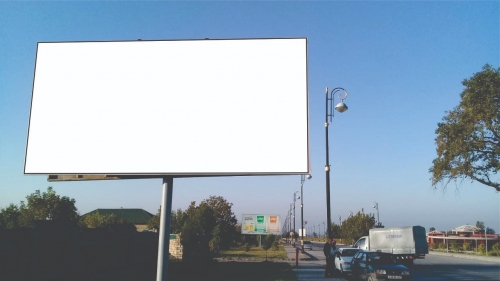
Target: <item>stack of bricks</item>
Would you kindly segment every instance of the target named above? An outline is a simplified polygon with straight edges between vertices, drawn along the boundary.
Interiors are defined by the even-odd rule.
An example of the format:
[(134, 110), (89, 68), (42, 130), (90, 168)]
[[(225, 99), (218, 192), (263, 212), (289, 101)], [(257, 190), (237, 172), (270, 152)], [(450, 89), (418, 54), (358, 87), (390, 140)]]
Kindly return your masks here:
[(180, 239), (180, 235), (178, 234), (171, 234), (170, 236), (169, 251), (170, 255), (175, 258), (178, 259), (182, 259), (183, 253), (183, 247), (181, 244)]

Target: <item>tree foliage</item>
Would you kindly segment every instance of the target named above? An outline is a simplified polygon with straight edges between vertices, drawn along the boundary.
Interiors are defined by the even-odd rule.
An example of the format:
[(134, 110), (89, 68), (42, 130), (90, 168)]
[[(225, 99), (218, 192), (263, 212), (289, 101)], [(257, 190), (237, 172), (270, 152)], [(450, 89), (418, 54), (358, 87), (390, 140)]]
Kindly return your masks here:
[[(157, 214), (156, 214), (148, 220), (147, 224), (147, 228), (150, 229), (154, 229), (157, 231), (159, 231), (160, 227), (160, 223), (161, 207), (160, 208)], [(175, 232), (171, 230), (171, 233), (177, 233), (179, 232)]]
[[(172, 211), (171, 214), (170, 233), (180, 233), (186, 219), (186, 212), (182, 211), (180, 208), (175, 211)], [(160, 224), (161, 206), (160, 208), (156, 214), (148, 220), (147, 227), (150, 229), (154, 229), (158, 232), (160, 228)]]
[(0, 229), (13, 229), (19, 227), (20, 212), (18, 207), (15, 205), (11, 203), (9, 206), (0, 210)]
[(186, 220), (187, 216), (186, 212), (182, 211), (180, 208), (175, 211), (176, 212), (172, 212), (171, 217), (171, 233), (180, 233), (184, 224)]
[(459, 105), (449, 112), (438, 125), (436, 132), (437, 158), (433, 160), (433, 165), (429, 170), (432, 174), (432, 185), (436, 188), (438, 183), (442, 183), (444, 189), (450, 181), (460, 179), (471, 179), (500, 191), (500, 183), (496, 175), (500, 169), (500, 68), (494, 69), (489, 65), (485, 65), (482, 70), (469, 79), (465, 79), (462, 83), (465, 87)]
[(114, 225), (118, 223), (118, 220), (115, 214), (106, 214), (102, 215), (98, 212), (88, 214), (82, 217), (80, 220), (84, 227), (89, 228), (103, 228), (110, 225)]
[(476, 227), (482, 229), (484, 229), (485, 228), (484, 223), (485, 222), (479, 221), (476, 222)]
[(272, 234), (268, 235), (266, 235), (262, 244), (262, 248), (266, 251), (266, 262), (267, 260), (267, 251), (273, 247), (273, 245), (277, 239), (277, 236)]
[(488, 227), (485, 228), (485, 225), (483, 221), (477, 221), (476, 223), (476, 227), (482, 229), (484, 231), (486, 228), (486, 233), (489, 234), (495, 234), (495, 230)]
[(52, 187), (48, 187), (46, 192), (41, 193), (39, 189), (26, 197), (27, 203), (21, 200), (20, 209), (20, 226), (31, 226), (35, 220), (68, 220), (77, 221), (79, 217), (75, 204), (76, 200), (65, 196), (58, 196)]
[(212, 253), (210, 250), (210, 242), (212, 239), (212, 232), (216, 225), (213, 211), (207, 203), (202, 202), (199, 206), (195, 206), (195, 202), (192, 201), (186, 212), (186, 220), (181, 230), (181, 242), (184, 248), (183, 258), (187, 260), (205, 260), (212, 257)]
[[(171, 233), (181, 233), (181, 242), (184, 247), (184, 256), (186, 259), (197, 260), (209, 258), (217, 251), (229, 248), (231, 243), (237, 236), (237, 221), (231, 209), (233, 204), (219, 196), (212, 196), (204, 200), (197, 206), (194, 200), (186, 210), (178, 209), (171, 212)], [(161, 207), (157, 214), (150, 219), (148, 223), (149, 228), (159, 229), (160, 225), (160, 221)]]
[(211, 196), (201, 203), (205, 203), (212, 209), (216, 224), (218, 228), (217, 233), (219, 243), (218, 246), (221, 249), (229, 249), (231, 242), (236, 234), (235, 228), (237, 224), (237, 220), (232, 210), (232, 203), (230, 203), (221, 196)]
[(344, 221), (341, 227), (341, 236), (343, 240), (349, 243), (353, 243), (359, 239), (360, 237), (368, 235), (370, 229), (374, 228), (375, 224), (375, 219), (367, 214), (359, 212), (354, 216), (350, 217)]
[[(341, 237), (341, 226), (337, 224), (333, 223), (331, 225), (331, 238), (336, 238)], [(326, 232), (327, 232), (326, 230), (325, 234), (328, 235)]]

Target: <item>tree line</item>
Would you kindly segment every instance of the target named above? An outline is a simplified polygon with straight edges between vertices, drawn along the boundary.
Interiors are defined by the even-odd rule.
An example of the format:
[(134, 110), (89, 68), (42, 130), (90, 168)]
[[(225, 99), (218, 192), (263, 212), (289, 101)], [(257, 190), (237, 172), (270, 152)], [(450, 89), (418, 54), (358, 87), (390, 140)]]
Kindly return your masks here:
[(26, 197), (26, 202), (21, 200), (19, 206), (12, 203), (5, 208), (0, 209), (0, 229), (12, 229), (20, 227), (28, 227), (33, 226), (35, 221), (40, 220), (61, 220), (78, 221), (79, 217), (79, 214), (75, 205), (76, 201), (73, 199), (66, 196), (58, 196), (52, 187), (48, 187), (46, 192), (42, 192), (38, 190)]
[[(212, 257), (219, 251), (228, 249), (232, 245), (246, 242), (250, 237), (241, 237), (241, 229), (231, 208), (233, 204), (220, 196), (211, 196), (197, 205), (193, 200), (186, 210), (178, 209), (171, 214), (171, 233), (180, 233), (186, 259), (202, 259)], [(38, 190), (26, 197), (26, 201), (21, 201), (19, 205), (12, 204), (0, 210), (0, 229), (13, 229), (23, 227), (32, 227), (39, 220), (53, 220), (74, 221), (82, 228), (103, 228), (108, 226), (127, 222), (121, 221), (113, 214), (106, 214), (92, 213), (81, 217), (75, 205), (75, 199), (58, 195), (52, 187), (48, 187), (46, 191), (42, 192)], [(148, 224), (148, 228), (159, 230), (160, 209), (157, 214), (151, 218)]]

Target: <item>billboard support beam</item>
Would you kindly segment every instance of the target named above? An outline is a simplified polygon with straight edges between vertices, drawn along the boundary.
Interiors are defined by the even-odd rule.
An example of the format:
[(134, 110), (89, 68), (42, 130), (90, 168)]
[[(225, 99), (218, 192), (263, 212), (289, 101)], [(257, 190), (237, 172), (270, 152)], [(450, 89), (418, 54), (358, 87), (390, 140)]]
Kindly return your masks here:
[(167, 281), (168, 279), (169, 244), (170, 240), (171, 216), (172, 203), (173, 185), (173, 177), (163, 177), (162, 194), (162, 202), (161, 206), (159, 238), (158, 250), (157, 271), (157, 281)]

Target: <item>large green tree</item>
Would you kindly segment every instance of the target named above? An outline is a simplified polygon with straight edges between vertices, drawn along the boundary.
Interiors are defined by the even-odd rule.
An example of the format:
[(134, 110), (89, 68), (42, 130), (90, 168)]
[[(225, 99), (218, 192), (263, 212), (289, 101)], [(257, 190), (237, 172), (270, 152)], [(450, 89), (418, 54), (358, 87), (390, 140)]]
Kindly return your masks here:
[(466, 87), (461, 94), (461, 100), (458, 106), (449, 112), (438, 125), (436, 132), (437, 158), (433, 160), (433, 164), (429, 171), (432, 173), (432, 184), (435, 189), (440, 182), (444, 189), (450, 181), (460, 179), (469, 179), (494, 188), (496, 191), (500, 191), (500, 183), (496, 174), (500, 169), (500, 68), (496, 69), (486, 64), (482, 71), (475, 74), (461, 83)]
[(370, 229), (374, 228), (375, 224), (375, 219), (370, 215), (359, 212), (355, 215), (350, 217), (344, 221), (341, 227), (341, 235), (342, 239), (348, 243), (354, 243), (358, 239), (363, 236), (367, 236)]
[(221, 249), (230, 249), (230, 243), (234, 240), (236, 233), (236, 228), (237, 220), (232, 210), (232, 203), (230, 203), (221, 196), (212, 196), (201, 202), (207, 204), (211, 208), (213, 212), (214, 218), (218, 228), (216, 231), (217, 236), (217, 240), (219, 241), (218, 247)]
[(58, 196), (52, 187), (48, 187), (46, 192), (41, 193), (39, 189), (26, 197), (27, 202), (21, 201), (20, 208), (20, 224), (23, 226), (31, 226), (35, 220), (70, 220), (77, 221), (79, 217), (75, 204), (76, 200), (65, 196)]
[(210, 249), (210, 242), (212, 239), (212, 234), (216, 225), (216, 223), (213, 211), (207, 203), (203, 202), (197, 207), (194, 202), (191, 203), (186, 212), (186, 220), (181, 230), (181, 242), (184, 248), (183, 259), (190, 260), (199, 260), (203, 261), (212, 257), (212, 252)]

